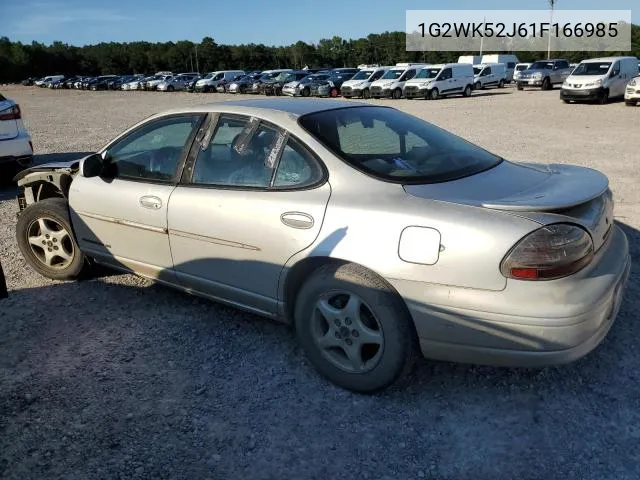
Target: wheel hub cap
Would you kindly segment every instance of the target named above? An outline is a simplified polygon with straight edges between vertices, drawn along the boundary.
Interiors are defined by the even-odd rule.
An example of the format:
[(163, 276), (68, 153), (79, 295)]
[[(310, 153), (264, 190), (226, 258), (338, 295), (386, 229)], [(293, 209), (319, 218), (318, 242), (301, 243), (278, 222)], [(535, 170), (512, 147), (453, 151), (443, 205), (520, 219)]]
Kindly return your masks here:
[(49, 217), (42, 217), (33, 221), (28, 228), (27, 233), (27, 239), (31, 250), (36, 259), (48, 268), (59, 269), (67, 268), (73, 261), (75, 252), (73, 243), (69, 234), (65, 228), (57, 221)]

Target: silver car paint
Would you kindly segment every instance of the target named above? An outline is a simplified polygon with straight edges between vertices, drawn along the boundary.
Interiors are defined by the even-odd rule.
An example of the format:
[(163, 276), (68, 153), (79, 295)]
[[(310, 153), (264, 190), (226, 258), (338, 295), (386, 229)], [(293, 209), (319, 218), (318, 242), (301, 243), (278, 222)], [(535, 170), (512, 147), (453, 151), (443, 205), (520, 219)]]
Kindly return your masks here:
[[(72, 184), (71, 207), (79, 236), (88, 235), (76, 222), (87, 222), (99, 242), (107, 239), (117, 247), (104, 248), (102, 254), (143, 275), (154, 278), (174, 265), (183, 272), (159, 278), (163, 282), (270, 316), (283, 318), (286, 275), (297, 263), (311, 257), (328, 257), (362, 264), (386, 278), (405, 300), (415, 323), (425, 357), (485, 363), (554, 363), (582, 355), (599, 343), (616, 314), (630, 262), (625, 234), (615, 227), (589, 267), (568, 278), (543, 282), (508, 281), (498, 270), (501, 259), (520, 238), (544, 224), (565, 221), (591, 223), (599, 230), (607, 205), (588, 204), (576, 219), (561, 213), (518, 211), (520, 205), (530, 207), (536, 196), (521, 195), (513, 211), (482, 206), (485, 201), (513, 197), (519, 189), (498, 189), (492, 198), (483, 198), (480, 190), (446, 189), (446, 184), (405, 188), (360, 174), (333, 154), (297, 124), (297, 116), (320, 109), (368, 105), (353, 102), (273, 99), (178, 109), (151, 117), (184, 112), (229, 112), (259, 117), (288, 130), (321, 158), (330, 173), (327, 184), (288, 196), (275, 192), (247, 192), (187, 187), (160, 187), (137, 182), (99, 185), (102, 180), (76, 176)], [(398, 255), (400, 234), (408, 225), (429, 227), (440, 232), (440, 240), (423, 247), (437, 252), (437, 263), (428, 266), (404, 262)], [(279, 216), (291, 210), (314, 217), (314, 226), (307, 231), (284, 226)], [(149, 212), (138, 206), (140, 196), (153, 195), (169, 202), (169, 211)], [(513, 168), (514, 180), (525, 168), (504, 163), (484, 174), (496, 188), (503, 172)], [(554, 204), (567, 206), (574, 202), (575, 193), (554, 189)], [(521, 193), (540, 182), (550, 172), (538, 171), (519, 184)], [(229, 271), (206, 267), (209, 260), (220, 261)], [(96, 247), (85, 242), (81, 247), (96, 252)], [(586, 198), (594, 198), (594, 190), (583, 192)], [(594, 175), (593, 190), (602, 187)]]

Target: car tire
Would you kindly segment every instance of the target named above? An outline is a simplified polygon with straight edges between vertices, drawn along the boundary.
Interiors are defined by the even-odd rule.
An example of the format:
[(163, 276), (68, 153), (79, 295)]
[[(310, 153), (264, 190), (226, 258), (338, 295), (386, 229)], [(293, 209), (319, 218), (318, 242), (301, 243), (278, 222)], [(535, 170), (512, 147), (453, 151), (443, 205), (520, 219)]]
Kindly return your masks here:
[(476, 82), (474, 85), (474, 90), (481, 90), (482, 88), (482, 86), (480, 82)]
[[(418, 351), (418, 343), (412, 319), (402, 299), (385, 280), (360, 265), (348, 263), (325, 265), (314, 271), (303, 285), (297, 297), (294, 314), (296, 333), (299, 342), (310, 361), (324, 377), (342, 388), (361, 393), (372, 393), (391, 386), (410, 372)], [(366, 343), (363, 339), (372, 340)]]
[(605, 89), (598, 100), (600, 105), (606, 105), (609, 101), (609, 91)]
[(310, 89), (307, 87), (305, 87), (300, 93), (302, 97), (309, 97), (310, 95)]
[(88, 264), (87, 258), (78, 246), (71, 225), (67, 201), (63, 198), (49, 198), (28, 206), (19, 216), (16, 227), (16, 237), (19, 248), (26, 262), (37, 272), (47, 278), (55, 280), (72, 280), (78, 278), (86, 271)]
[(335, 87), (334, 87), (330, 90), (329, 95), (329, 97), (334, 98), (338, 97), (339, 93), (338, 89)]
[(365, 99), (369, 99), (371, 98), (371, 94), (369, 89), (367, 87), (362, 93), (362, 97)]
[(392, 98), (396, 100), (401, 99), (402, 95), (402, 91), (400, 88), (396, 88), (393, 92), (392, 94)]
[(543, 81), (541, 87), (542, 90), (551, 90), (552, 88), (551, 82), (549, 78), (547, 76)]
[(438, 100), (440, 97), (438, 88), (433, 88), (429, 93), (428, 95), (430, 100)]
[(467, 85), (464, 90), (463, 92), (463, 96), (466, 97), (470, 97), (472, 94), (472, 87), (471, 85)]
[(521, 84), (517, 83), (516, 86), (517, 90), (521, 91), (523, 90), (523, 86)]
[(628, 106), (636, 106), (638, 102), (634, 101), (627, 100), (626, 102), (625, 100), (625, 105)]
[(505, 84), (504, 80), (500, 79), (502, 80), (499, 81), (498, 88), (504, 88)]
[(170, 85), (167, 87), (167, 91), (169, 92), (173, 92), (175, 90), (174, 86)]

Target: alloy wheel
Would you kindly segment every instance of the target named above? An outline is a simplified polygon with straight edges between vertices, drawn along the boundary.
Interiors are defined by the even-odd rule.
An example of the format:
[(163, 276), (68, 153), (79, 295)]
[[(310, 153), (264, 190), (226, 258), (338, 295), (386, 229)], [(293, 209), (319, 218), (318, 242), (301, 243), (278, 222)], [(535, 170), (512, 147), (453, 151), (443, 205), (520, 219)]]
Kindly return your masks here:
[(380, 321), (376, 317), (371, 308), (358, 296), (352, 293), (343, 291), (332, 291), (322, 296), (316, 303), (312, 320), (312, 335), (323, 356), (333, 365), (346, 372), (362, 374), (372, 370), (380, 361), (384, 347), (384, 337)]
[(33, 221), (29, 226), (27, 230), (27, 235), (28, 243), (32, 252), (36, 259), (48, 268), (59, 269), (67, 268), (73, 261), (75, 253), (74, 244), (68, 231), (57, 221), (49, 217), (42, 217)]

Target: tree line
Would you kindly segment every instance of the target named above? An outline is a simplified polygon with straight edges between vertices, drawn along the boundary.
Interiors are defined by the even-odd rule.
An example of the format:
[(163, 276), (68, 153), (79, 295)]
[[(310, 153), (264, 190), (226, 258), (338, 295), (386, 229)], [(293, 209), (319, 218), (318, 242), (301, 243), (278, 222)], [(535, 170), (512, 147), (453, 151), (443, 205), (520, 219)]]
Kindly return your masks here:
[[(177, 72), (186, 71), (204, 72), (228, 69), (260, 70), (272, 68), (333, 67), (356, 66), (360, 64), (373, 64), (390, 65), (400, 62), (419, 62), (432, 63), (455, 62), (458, 56), (478, 52), (406, 52), (406, 32), (386, 32), (357, 39), (344, 39), (338, 36), (311, 44), (300, 41), (288, 46), (269, 46), (261, 44), (224, 45), (216, 43), (212, 37), (206, 37), (197, 43), (189, 41), (108, 43), (101, 43), (79, 47), (57, 41), (47, 45), (35, 41), (30, 44), (12, 41), (6, 37), (0, 37), (0, 82), (15, 82), (26, 78), (57, 74), (74, 75), (86, 75), (148, 73), (165, 70)], [(551, 54), (577, 62), (585, 58), (616, 55), (634, 55), (640, 58), (640, 26), (632, 25), (632, 52), (565, 52)], [(523, 62), (546, 58), (547, 52), (515, 52)]]

